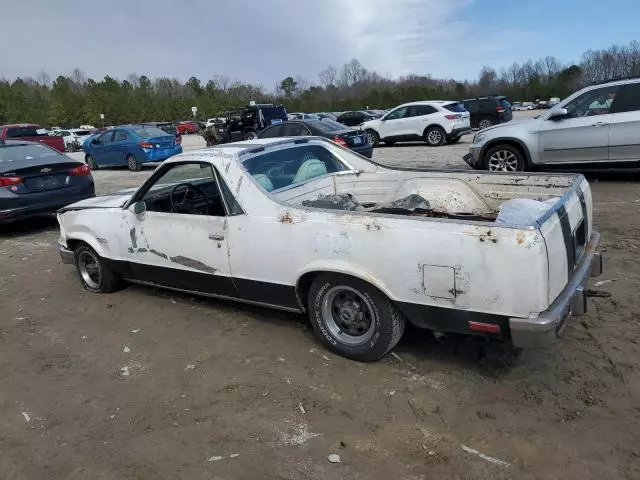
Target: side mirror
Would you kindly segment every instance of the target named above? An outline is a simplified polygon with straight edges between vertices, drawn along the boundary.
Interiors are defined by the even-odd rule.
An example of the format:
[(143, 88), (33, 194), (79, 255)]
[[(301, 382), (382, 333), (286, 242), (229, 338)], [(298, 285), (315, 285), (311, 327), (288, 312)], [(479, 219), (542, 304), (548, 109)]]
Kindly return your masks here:
[(568, 115), (568, 110), (565, 108), (559, 108), (553, 111), (552, 111), (548, 118), (550, 120), (552, 120), (557, 121), (567, 117)]
[(137, 201), (137, 202), (133, 204), (133, 211), (136, 215), (140, 215), (146, 212), (146, 203), (143, 201)]

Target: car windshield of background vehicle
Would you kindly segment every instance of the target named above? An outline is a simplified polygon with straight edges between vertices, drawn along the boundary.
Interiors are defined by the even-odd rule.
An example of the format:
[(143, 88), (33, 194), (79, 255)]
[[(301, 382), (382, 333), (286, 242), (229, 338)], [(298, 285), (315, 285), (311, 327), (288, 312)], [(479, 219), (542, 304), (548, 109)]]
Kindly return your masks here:
[(0, 147), (0, 169), (5, 170), (6, 162), (12, 162), (11, 169), (16, 166), (20, 166), (20, 162), (29, 162), (36, 159), (64, 160), (68, 160), (68, 159), (54, 150), (43, 145), (35, 144), (31, 145), (15, 145), (7, 144)]
[(143, 127), (145, 128), (140, 128), (133, 130), (137, 135), (142, 138), (149, 138), (161, 136), (165, 136), (166, 132), (163, 131), (158, 128), (154, 127)]
[(458, 113), (462, 113), (466, 112), (466, 109), (465, 109), (463, 104), (459, 103), (452, 103), (450, 104), (444, 105), (444, 108), (450, 111)]

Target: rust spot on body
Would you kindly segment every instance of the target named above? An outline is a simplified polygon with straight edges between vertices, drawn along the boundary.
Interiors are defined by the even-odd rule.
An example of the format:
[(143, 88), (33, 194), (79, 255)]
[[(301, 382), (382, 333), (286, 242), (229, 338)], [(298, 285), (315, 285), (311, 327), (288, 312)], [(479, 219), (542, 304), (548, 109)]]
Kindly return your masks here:
[(281, 215), (280, 220), (281, 223), (286, 224), (292, 224), (293, 222), (293, 218), (289, 212), (285, 212), (285, 213)]
[(174, 257), (170, 257), (169, 260), (174, 263), (189, 267), (194, 269), (203, 271), (209, 273), (215, 273), (216, 269), (209, 266), (197, 260), (182, 256), (176, 256)]
[(518, 232), (516, 235), (516, 241), (518, 245), (522, 245), (525, 241), (525, 234), (522, 232)]

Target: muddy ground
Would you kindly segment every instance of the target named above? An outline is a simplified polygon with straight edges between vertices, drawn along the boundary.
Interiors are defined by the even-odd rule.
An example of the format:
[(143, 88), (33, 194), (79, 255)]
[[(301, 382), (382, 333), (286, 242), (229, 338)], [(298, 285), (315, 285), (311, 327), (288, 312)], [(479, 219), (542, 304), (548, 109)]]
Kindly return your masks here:
[[(552, 350), (526, 353), (514, 360), (470, 340), (452, 338), (440, 345), (428, 333), (409, 328), (392, 356), (374, 364), (359, 364), (326, 352), (315, 339), (304, 317), (133, 286), (112, 295), (96, 295), (83, 291), (72, 268), (61, 264), (56, 251), (57, 227), (54, 219), (35, 219), (1, 228), (0, 240), (0, 480), (243, 479), (640, 479), (640, 264), (640, 176), (600, 175), (592, 185), (596, 210), (595, 225), (601, 232), (606, 269), (597, 288), (612, 293), (610, 298), (591, 298), (589, 314), (570, 323), (563, 340)], [(375, 159), (388, 163), (463, 167), (460, 157), (469, 144), (438, 148), (436, 162), (430, 149), (420, 145), (377, 149)], [(95, 173), (99, 193), (139, 184), (151, 171), (110, 170)], [(329, 454), (340, 454), (341, 463), (329, 463)]]

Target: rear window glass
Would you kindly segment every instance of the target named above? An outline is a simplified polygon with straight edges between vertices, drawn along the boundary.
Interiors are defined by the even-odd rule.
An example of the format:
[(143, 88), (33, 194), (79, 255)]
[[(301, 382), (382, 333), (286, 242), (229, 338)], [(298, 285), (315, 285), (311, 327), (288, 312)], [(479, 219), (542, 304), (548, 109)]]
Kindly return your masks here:
[(166, 132), (163, 131), (158, 128), (154, 127), (143, 127), (145, 128), (140, 128), (133, 130), (137, 135), (142, 138), (149, 138), (161, 136), (165, 136)]
[(42, 129), (34, 127), (11, 127), (7, 129), (6, 138), (17, 138), (29, 136), (42, 136), (47, 134), (45, 129)]
[(504, 108), (508, 108), (511, 106), (507, 99), (503, 98), (499, 100), (499, 104)]
[(285, 108), (281, 106), (275, 106), (273, 107), (261, 107), (260, 110), (265, 121), (267, 125), (271, 124), (273, 120), (278, 120), (287, 121), (287, 114)]
[(332, 120), (326, 118), (319, 121), (308, 124), (317, 130), (325, 133), (329, 133), (338, 131), (345, 130), (346, 127), (344, 125)]
[(53, 160), (70, 160), (54, 150), (43, 145), (35, 144), (32, 145), (6, 145), (0, 148), (0, 172), (11, 170), (15, 167), (20, 166), (21, 161), (27, 162), (36, 159), (46, 158)]
[(444, 107), (448, 110), (454, 112), (461, 113), (466, 112), (466, 110), (463, 104), (459, 103), (450, 103), (452, 104), (444, 105)]

